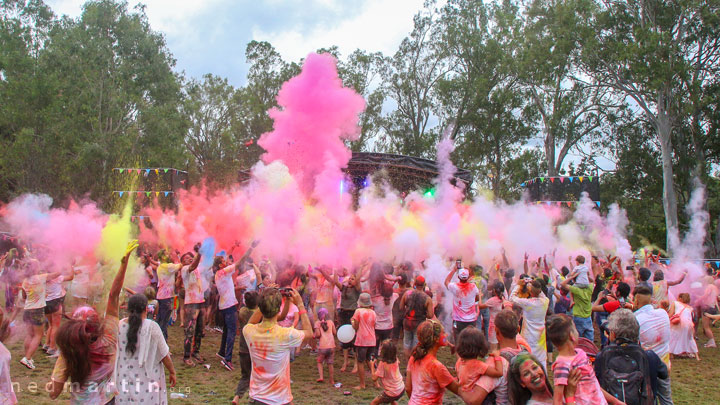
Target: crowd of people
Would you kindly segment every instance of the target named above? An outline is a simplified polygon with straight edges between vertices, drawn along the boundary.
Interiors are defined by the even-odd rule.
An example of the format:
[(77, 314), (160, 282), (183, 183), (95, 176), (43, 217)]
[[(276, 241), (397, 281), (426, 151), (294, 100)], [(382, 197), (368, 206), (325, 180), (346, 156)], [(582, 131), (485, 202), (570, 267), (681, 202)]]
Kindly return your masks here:
[[(299, 354), (315, 355), (319, 382), (349, 393), (373, 386), (382, 389), (371, 404), (395, 403), (407, 395), (410, 404), (441, 404), (447, 390), (469, 404), (673, 404), (669, 372), (673, 358), (688, 357), (699, 360), (696, 332), (698, 328), (708, 337), (707, 347), (716, 347), (710, 323), (720, 317), (717, 300), (720, 282), (711, 266), (693, 289), (678, 290), (687, 273), (666, 281), (670, 269), (651, 254), (636, 263), (623, 263), (617, 257), (580, 256), (561, 259), (552, 254), (533, 260), (525, 254), (522, 269), (512, 269), (504, 252), (487, 268), (449, 257), (440, 276), (422, 263), (382, 263), (369, 260), (352, 269), (272, 262), (253, 253), (258, 243), (253, 241), (241, 257), (233, 257), (239, 244), (205, 261), (199, 244), (189, 252), (140, 246), (136, 241), (129, 244), (111, 283), (104, 288), (95, 265), (81, 261), (67, 271), (45, 272), (31, 249), (11, 249), (0, 258), (6, 301), (5, 311), (0, 313), (0, 342), (8, 338), (11, 323), (21, 314), (27, 331), (20, 363), (32, 371), (37, 349), (56, 359), (51, 378), (51, 399), (69, 391), (73, 404), (168, 403), (168, 389), (178, 382), (168, 340), (168, 328), (177, 322), (183, 329), (183, 345), (172, 350), (183, 355), (181, 367), (193, 367), (207, 362), (199, 350), (208, 325), (222, 331), (216, 362), (229, 371), (240, 368), (233, 404), (248, 396), (251, 404), (281, 405), (292, 403), (291, 364)], [(11, 353), (0, 343), (0, 404), (16, 404), (10, 374)], [(341, 373), (355, 373), (358, 385), (349, 390), (338, 382), (334, 353), (342, 354)], [(455, 364), (437, 358), (442, 348), (455, 356)], [(126, 273), (134, 274), (132, 286), (127, 285)], [(66, 286), (73, 298), (65, 300)], [(139, 263), (129, 270), (128, 263)]]

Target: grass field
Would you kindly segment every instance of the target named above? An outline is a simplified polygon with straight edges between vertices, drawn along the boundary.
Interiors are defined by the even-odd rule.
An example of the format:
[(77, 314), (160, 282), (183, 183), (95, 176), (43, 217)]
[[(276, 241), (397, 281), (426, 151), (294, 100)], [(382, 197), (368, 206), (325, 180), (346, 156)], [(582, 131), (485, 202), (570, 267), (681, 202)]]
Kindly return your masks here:
[[(207, 329), (201, 352), (210, 368), (200, 367), (188, 368), (182, 364), (182, 330), (176, 325), (170, 327), (170, 346), (175, 355), (174, 360), (178, 376), (178, 383), (174, 390), (188, 395), (186, 399), (170, 399), (170, 403), (184, 404), (221, 403), (230, 404), (240, 373), (236, 354), (235, 361), (236, 369), (233, 373), (224, 369), (215, 355), (221, 334)], [(380, 390), (371, 388), (358, 392), (351, 388), (359, 383), (356, 375), (337, 371), (341, 365), (342, 359), (339, 350), (335, 357), (336, 379), (344, 385), (338, 390), (327, 383), (327, 369), (324, 384), (316, 383), (317, 373), (315, 357), (305, 351), (291, 364), (292, 390), (296, 404), (368, 404)], [(701, 362), (689, 359), (677, 359), (673, 361), (672, 378), (674, 404), (716, 404), (720, 402), (713, 388), (720, 379), (720, 349), (707, 349), (700, 347)], [(37, 368), (32, 371), (19, 364), (22, 354), (23, 335), (19, 332), (8, 345), (12, 355), (11, 374), (20, 404), (51, 404), (45, 385), (49, 380), (54, 363), (40, 351), (34, 356)], [(455, 364), (448, 350), (442, 349), (440, 358), (448, 367)], [(448, 404), (462, 404), (460, 400), (451, 393), (447, 393), (444, 401)], [(342, 395), (345, 390), (353, 391), (351, 396)], [(62, 402), (67, 402), (68, 395), (63, 393)], [(715, 334), (720, 333), (720, 329), (715, 328)], [(699, 346), (706, 342), (701, 338)], [(407, 404), (407, 398), (399, 403)]]

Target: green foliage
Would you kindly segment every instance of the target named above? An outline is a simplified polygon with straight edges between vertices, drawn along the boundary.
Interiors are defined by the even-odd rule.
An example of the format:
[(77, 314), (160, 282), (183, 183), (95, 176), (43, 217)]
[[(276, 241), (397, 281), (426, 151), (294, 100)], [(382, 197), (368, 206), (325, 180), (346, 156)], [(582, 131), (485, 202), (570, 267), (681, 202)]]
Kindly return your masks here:
[(179, 79), (172, 71), (174, 61), (166, 49), (163, 37), (151, 30), (143, 10), (128, 11), (126, 2), (99, 1), (86, 3), (79, 19), (55, 19), (41, 2), (3, 4), (2, 38), (12, 45), (2, 56), (3, 81), (0, 90), (2, 148), (0, 152), (4, 198), (24, 192), (45, 192), (56, 198), (89, 196), (101, 202), (108, 197), (112, 167), (140, 165), (184, 166), (186, 161), (183, 143), (184, 123), (178, 109), (181, 98)]

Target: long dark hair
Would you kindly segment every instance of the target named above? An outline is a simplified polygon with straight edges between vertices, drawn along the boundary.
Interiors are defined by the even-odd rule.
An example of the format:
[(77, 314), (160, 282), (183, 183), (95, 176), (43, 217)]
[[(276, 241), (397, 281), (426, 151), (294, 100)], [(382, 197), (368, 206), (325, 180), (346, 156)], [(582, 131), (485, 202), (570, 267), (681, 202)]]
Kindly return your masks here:
[(147, 310), (148, 300), (144, 294), (134, 294), (128, 301), (128, 308), (129, 314), (128, 319), (127, 342), (126, 350), (131, 355), (135, 354), (137, 347), (138, 333), (143, 323), (142, 314)]
[(511, 405), (522, 405), (527, 403), (532, 397), (532, 392), (527, 388), (521, 385), (520, 366), (528, 360), (532, 361), (539, 365), (543, 370), (545, 377), (546, 386), (551, 396), (553, 395), (553, 388), (548, 379), (547, 373), (538, 360), (532, 355), (525, 353), (519, 353), (513, 360), (508, 371), (508, 391)]
[(71, 381), (77, 383), (84, 384), (91, 370), (90, 347), (100, 336), (102, 332), (101, 326), (97, 316), (91, 316), (84, 320), (80, 319), (73, 319), (61, 325), (56, 336), (56, 343), (67, 364), (68, 373)]

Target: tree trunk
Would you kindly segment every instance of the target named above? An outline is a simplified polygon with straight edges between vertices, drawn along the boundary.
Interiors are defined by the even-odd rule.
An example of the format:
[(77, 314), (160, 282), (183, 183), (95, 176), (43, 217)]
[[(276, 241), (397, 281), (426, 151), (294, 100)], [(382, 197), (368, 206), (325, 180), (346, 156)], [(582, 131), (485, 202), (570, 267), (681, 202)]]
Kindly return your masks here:
[(544, 126), (545, 138), (545, 150), (547, 165), (547, 173), (548, 177), (557, 176), (557, 172), (555, 164), (555, 142), (554, 135), (551, 129), (546, 125)]
[(665, 215), (667, 251), (672, 257), (675, 241), (677, 241), (678, 233), (677, 198), (674, 188), (674, 182), (672, 158), (672, 142), (671, 138), (672, 126), (669, 115), (664, 102), (664, 96), (660, 95), (658, 100), (657, 129), (661, 146), (663, 179), (663, 206)]

